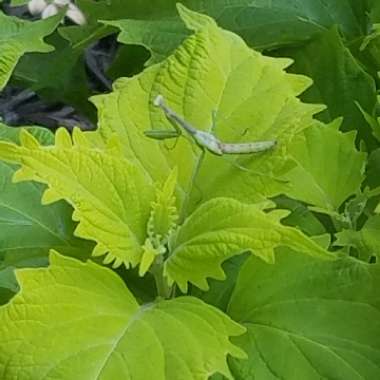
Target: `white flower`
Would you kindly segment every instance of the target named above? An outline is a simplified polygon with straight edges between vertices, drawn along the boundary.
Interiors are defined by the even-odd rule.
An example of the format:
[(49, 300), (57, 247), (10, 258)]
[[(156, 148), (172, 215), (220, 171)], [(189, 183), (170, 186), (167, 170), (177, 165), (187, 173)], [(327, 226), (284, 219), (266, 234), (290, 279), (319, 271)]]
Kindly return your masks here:
[(86, 22), (86, 18), (78, 6), (74, 5), (70, 0), (55, 0), (51, 1), (41, 0), (30, 0), (28, 3), (28, 7), (29, 11), (32, 15), (36, 15), (40, 14), (43, 19), (56, 15), (60, 9), (67, 6), (66, 16), (70, 19), (75, 23), (83, 26)]
[(75, 5), (71, 3), (70, 3), (67, 10), (66, 15), (69, 18), (75, 23), (79, 25), (84, 25), (86, 22), (85, 16), (84, 15), (80, 9)]
[(48, 5), (48, 3), (44, 0), (30, 0), (28, 4), (28, 8), (29, 12), (33, 15), (41, 14), (43, 11)]
[(71, 0), (54, 0), (54, 4), (60, 7), (63, 7), (71, 3)]
[(57, 14), (59, 10), (58, 11), (58, 7), (57, 7), (52, 3), (53, 4), (49, 4), (43, 11), (41, 16), (43, 20), (44, 19), (53, 16)]

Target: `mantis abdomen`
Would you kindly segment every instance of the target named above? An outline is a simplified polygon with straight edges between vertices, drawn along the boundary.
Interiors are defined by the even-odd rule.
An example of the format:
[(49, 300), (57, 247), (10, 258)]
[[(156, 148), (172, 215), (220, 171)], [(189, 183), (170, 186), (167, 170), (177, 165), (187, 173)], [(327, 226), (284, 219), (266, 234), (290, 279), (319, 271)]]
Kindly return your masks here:
[(245, 143), (224, 143), (220, 142), (219, 145), (221, 151), (226, 154), (246, 154), (262, 152), (272, 148), (276, 145), (276, 141), (272, 140), (270, 141), (264, 141)]

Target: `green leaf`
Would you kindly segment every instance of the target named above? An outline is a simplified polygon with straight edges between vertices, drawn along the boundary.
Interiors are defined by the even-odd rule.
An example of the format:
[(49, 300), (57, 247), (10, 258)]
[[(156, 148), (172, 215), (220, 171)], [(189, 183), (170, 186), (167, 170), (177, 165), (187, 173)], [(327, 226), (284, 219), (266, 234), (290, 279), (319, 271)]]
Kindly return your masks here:
[(301, 202), (291, 199), (285, 196), (279, 196), (274, 199), (276, 204), (277, 208), (290, 210), (291, 212), (288, 216), (282, 219), (282, 223), (289, 226), (297, 227), (306, 234), (310, 236), (315, 236), (322, 235), (326, 233), (326, 227), (306, 205)]
[(318, 207), (318, 211), (328, 213), (336, 213), (340, 205), (350, 196), (357, 193), (364, 178), (364, 167), (366, 159), (366, 154), (357, 151), (355, 147), (355, 132), (343, 133), (337, 130), (338, 124), (327, 126), (315, 126), (305, 131), (304, 136), (297, 139), (292, 146), (291, 151), (297, 166), (290, 171), (283, 177), (291, 182), (291, 188), (285, 192), (290, 197)]
[(21, 136), (22, 145), (19, 146), (5, 142), (0, 142), (0, 155), (3, 159), (22, 164), (22, 168), (15, 174), (15, 181), (33, 180), (47, 184), (49, 188), (44, 192), (43, 203), (48, 204), (65, 198), (74, 208), (73, 220), (80, 222), (75, 231), (76, 236), (93, 240), (97, 243), (92, 255), (99, 256), (108, 253), (104, 263), (112, 263), (116, 267), (122, 264), (135, 266), (139, 263), (142, 252), (141, 246), (145, 240), (147, 223), (150, 211), (150, 202), (153, 197), (153, 187), (149, 180), (140, 169), (123, 158), (120, 153), (120, 148), (116, 142), (110, 144), (107, 149), (101, 150), (91, 145), (85, 134), (78, 129), (74, 130), (73, 139), (65, 129), (59, 129), (56, 135), (55, 146), (42, 147), (31, 135), (24, 131)]
[(372, 151), (369, 156), (367, 166), (367, 170), (365, 184), (367, 185), (372, 189), (380, 186), (380, 149), (379, 149)]
[(165, 263), (165, 274), (168, 278), (169, 284), (177, 283), (182, 292), (187, 292), (187, 281), (204, 290), (208, 289), (207, 277), (221, 280), (225, 280), (225, 274), (221, 266), (224, 261), (233, 256), (249, 251), (269, 263), (274, 263), (274, 249), (280, 246), (287, 246), (298, 250), (304, 253), (327, 259), (334, 259), (334, 256), (322, 248), (295, 228), (285, 226), (280, 223), (280, 219), (284, 216), (282, 212), (276, 211), (267, 214), (257, 205), (248, 205), (232, 199), (224, 198), (216, 198), (201, 205), (185, 222), (179, 229), (174, 238), (170, 243), (171, 255)]
[[(18, 288), (13, 273), (14, 267), (25, 267), (46, 265), (48, 252), (51, 248), (59, 249), (62, 253), (80, 258), (86, 258), (91, 250), (91, 246), (88, 242), (75, 238), (73, 233), (75, 226), (71, 219), (72, 209), (66, 203), (61, 202), (48, 206), (41, 206), (40, 200), (44, 190), (43, 186), (33, 182), (18, 184), (12, 184), (12, 178), (16, 170), (14, 166), (0, 161), (0, 288), (4, 287), (13, 291)], [(0, 124), (0, 139), (14, 142), (18, 142), (20, 129), (6, 127)], [(53, 135), (47, 130), (39, 128), (30, 128), (29, 131), (35, 135), (42, 144), (49, 144), (53, 139)]]
[[(21, 266), (13, 264), (36, 259), (47, 258), (47, 254), (50, 248), (58, 249), (64, 253), (81, 257), (88, 246), (85, 242), (74, 238), (72, 234), (75, 226), (71, 219), (72, 209), (64, 201), (51, 206), (40, 206), (40, 201), (44, 188), (36, 183), (32, 183), (16, 185), (12, 183), (12, 177), (16, 170), (15, 166), (0, 162), (1, 180), (0, 216), (1, 232), (0, 257), (6, 260), (9, 265)], [(0, 123), (0, 140), (19, 143), (20, 129), (8, 127)], [(26, 129), (35, 136), (41, 144), (48, 145), (54, 140), (53, 135), (49, 130), (34, 127)]]
[(363, 221), (363, 218), (367, 218), (365, 214), (368, 214), (369, 204), (368, 204), (370, 199), (375, 196), (372, 192), (365, 188), (364, 192), (361, 191), (356, 194), (355, 197), (349, 199), (345, 204), (344, 210), (341, 216), (341, 227), (346, 228), (357, 229), (358, 225), (362, 225)]
[(374, 78), (378, 83), (378, 76), (377, 74), (380, 70), (380, 24), (376, 23), (371, 26), (370, 33), (363, 38), (358, 40), (353, 44), (349, 46), (351, 50), (364, 66), (365, 68)]
[[(153, 66), (134, 78), (117, 80), (111, 94), (97, 96), (93, 98), (99, 112), (99, 130), (91, 135), (98, 145), (104, 144), (113, 133), (119, 136), (126, 157), (142, 166), (156, 182), (165, 182), (172, 167), (178, 166), (178, 195), (180, 215), (183, 221), (199, 203), (218, 196), (225, 196), (251, 202), (259, 201), (282, 192), (287, 185), (276, 178), (286, 165), (288, 146), (295, 135), (315, 122), (312, 117), (321, 110), (321, 106), (301, 103), (297, 96), (310, 85), (309, 78), (288, 74), (283, 70), (292, 62), (286, 59), (273, 59), (251, 50), (240, 38), (217, 27), (212, 21), (205, 23), (205, 16), (187, 12), (186, 23), (193, 28), (200, 27), (174, 54), (161, 64)], [(278, 140), (278, 147), (273, 151), (225, 159), (202, 153), (198, 147), (184, 139), (179, 139), (173, 148), (169, 142), (150, 139), (143, 134), (147, 130), (173, 129), (161, 110), (153, 106), (153, 99), (161, 93), (172, 108), (198, 129), (211, 131), (212, 111), (216, 109), (216, 125), (213, 131), (222, 141), (239, 142), (274, 139)], [(239, 169), (236, 165), (247, 167), (249, 172)]]
[(380, 265), (370, 265), (347, 257), (333, 262), (318, 260), (291, 252), (283, 251), (277, 255), (276, 265), (269, 265), (253, 257), (247, 261), (240, 273), (229, 307), (229, 315), (247, 327), (248, 333), (235, 341), (248, 352), (249, 360), (231, 362), (231, 369), (236, 380), (299, 379), (318, 380), (322, 378), (341, 380), (375, 379), (380, 377), (380, 309), (378, 293), (380, 282)]
[[(299, 44), (306, 41), (336, 24), (338, 24), (347, 39), (351, 40), (366, 33), (367, 29), (367, 5), (365, 0), (331, 0), (327, 2), (311, 0), (276, 0), (270, 1), (254, 0), (250, 1), (232, 0), (205, 1), (201, 0), (184, 0), (180, 2), (195, 11), (204, 13), (212, 17), (224, 28), (239, 34), (251, 46), (258, 49), (274, 49), (282, 46)], [(104, 25), (95, 24), (99, 20), (111, 20), (130, 19), (126, 21), (117, 21), (112, 24), (121, 28), (123, 32), (128, 33), (121, 37), (122, 42), (135, 44), (141, 43), (148, 47), (153, 53), (152, 62), (170, 55), (175, 47), (181, 43), (188, 33), (180, 23), (175, 10), (176, 0), (135, 1), (127, 2), (120, 0), (100, 1), (94, 2), (90, 0), (78, 0), (77, 3), (84, 12), (90, 24), (84, 28), (75, 27), (61, 28), (62, 33), (72, 41), (79, 37), (83, 39), (90, 38), (100, 32), (106, 30)]]
[(218, 372), (231, 379), (226, 361), (227, 355), (243, 358), (243, 352), (229, 341), (229, 337), (243, 334), (244, 329), (218, 310), (193, 297), (182, 297), (168, 301), (162, 301), (140, 306), (123, 282), (113, 271), (91, 262), (83, 263), (51, 252), (49, 268), (16, 271), (21, 290), (9, 304), (0, 308), (0, 324), (7, 327), (0, 329), (0, 375), (3, 380), (17, 378), (21, 380), (55, 378), (71, 380), (79, 375), (81, 379), (113, 379), (117, 378), (134, 379), (177, 380), (207, 379), (214, 373)]
[(19, 6), (27, 4), (29, 0), (11, 0), (11, 2), (10, 2), (12, 6)]
[[(54, 137), (53, 133), (49, 130), (41, 127), (32, 127), (23, 127), (30, 133), (43, 145), (49, 145), (54, 141)], [(0, 122), (0, 140), (9, 142), (20, 143), (20, 135), (21, 127), (11, 127), (7, 126)]]
[(90, 116), (95, 113), (94, 107), (88, 100), (90, 93), (87, 76), (86, 75), (83, 54), (84, 50), (87, 46), (81, 46), (74, 48), (64, 39), (59, 34), (55, 33), (46, 40), (55, 48), (50, 54), (33, 53), (23, 56), (16, 67), (12, 77), (12, 83), (23, 87), (27, 87), (36, 92), (50, 103), (55, 102), (63, 102), (72, 106)]
[(71, 220), (72, 208), (63, 202), (56, 203), (47, 207), (40, 204), (40, 200), (44, 190), (43, 186), (30, 182), (16, 185), (12, 183), (12, 178), (16, 170), (14, 166), (1, 162), (0, 165), (0, 223), (1, 227), (0, 232), (0, 257), (7, 255), (17, 256), (27, 251), (31, 255), (45, 256), (50, 248), (59, 249), (66, 254), (82, 256), (87, 245), (75, 238), (72, 235), (75, 225)]
[(380, 215), (376, 215), (370, 217), (363, 226), (360, 231), (356, 231), (348, 229), (342, 231), (336, 234), (337, 241), (333, 245), (339, 246), (343, 246), (353, 247), (357, 250), (358, 256), (361, 259), (367, 261), (374, 256), (378, 256), (380, 252)]
[(191, 34), (190, 30), (196, 30), (207, 25), (209, 23), (214, 23), (212, 19), (206, 16), (202, 16), (186, 8), (178, 2), (177, 8), (182, 20), (177, 17), (173, 17), (160, 19), (146, 20), (134, 20), (132, 19), (122, 20), (102, 21), (102, 23), (109, 26), (114, 26), (122, 31), (118, 36), (118, 41), (124, 44), (141, 45), (151, 52), (151, 59), (145, 63), (149, 65), (162, 61), (168, 56)]
[(329, 0), (328, 2), (311, 0), (277, 0), (267, 1), (255, 0), (247, 2), (236, 0), (231, 1), (225, 0), (224, 7), (214, 2), (210, 2), (207, 13), (216, 19), (221, 25), (239, 34), (252, 46), (263, 49), (272, 49), (280, 46), (300, 43), (308, 40), (312, 37), (336, 24), (340, 25), (341, 30), (349, 40), (365, 33), (367, 27), (366, 2), (361, 0)]
[(370, 7), (371, 12), (370, 15), (371, 20), (373, 23), (377, 23), (380, 22), (380, 3), (379, 3), (375, 0), (371, 0), (370, 3), (371, 6)]
[(113, 61), (107, 71), (107, 76), (113, 81), (121, 77), (131, 77), (143, 71), (145, 62), (149, 59), (150, 53), (143, 46), (135, 45), (120, 45), (116, 53)]
[(208, 304), (212, 305), (216, 307), (224, 312), (226, 311), (234, 288), (236, 284), (236, 280), (240, 271), (242, 265), (245, 261), (250, 255), (250, 253), (246, 253), (241, 255), (232, 257), (224, 262), (222, 266), (223, 270), (226, 274), (226, 278), (224, 281), (220, 281), (211, 279), (209, 281), (209, 289), (206, 291), (202, 291), (196, 287), (191, 287), (191, 295), (195, 296), (200, 298)]
[(372, 129), (366, 122), (362, 114), (355, 104), (359, 102), (363, 109), (372, 114), (376, 101), (376, 89), (374, 79), (368, 74), (354, 57), (346, 46), (336, 27), (319, 35), (303, 47), (278, 50), (277, 55), (290, 57), (296, 61), (289, 71), (306, 75), (313, 79), (314, 85), (302, 94), (301, 99), (306, 102), (324, 103), (328, 106), (318, 117), (323, 122), (331, 122), (338, 117), (343, 117), (343, 122), (341, 127), (342, 131), (357, 130), (359, 138), (364, 139), (369, 145), (374, 145), (375, 141), (372, 135)]
[(379, 119), (375, 117), (371, 114), (364, 110), (360, 103), (356, 102), (357, 107), (358, 107), (367, 123), (370, 127), (372, 129), (372, 133), (378, 142), (380, 142), (380, 126)]
[(73, 25), (61, 27), (58, 30), (61, 35), (71, 43), (74, 49), (81, 47), (83, 48), (114, 32), (114, 28), (104, 25), (98, 23), (99, 20), (109, 20), (122, 18), (133, 17), (130, 13), (129, 4), (122, 0), (95, 1), (91, 0), (77, 0), (76, 4), (85, 16), (86, 20), (86, 24), (82, 25)]
[(47, 44), (43, 40), (44, 37), (50, 34), (54, 31), (62, 17), (61, 13), (55, 16), (44, 20), (33, 22), (27, 21), (14, 17), (8, 16), (0, 12), (0, 48), (1, 52), (0, 75), (0, 90), (4, 88), (10, 77), (12, 72), (21, 56), (28, 52), (41, 52), (45, 53), (53, 50), (53, 47)]
[(181, 20), (171, 18), (167, 20), (163, 19), (155, 20), (135, 20), (131, 19), (121, 20), (103, 21), (104, 25), (114, 26), (121, 30), (121, 32), (118, 36), (118, 41), (127, 45), (139, 45), (143, 46), (149, 50), (151, 54), (151, 58), (146, 63), (147, 66), (162, 61), (172, 53), (185, 39), (191, 33), (186, 28)]
[(7, 267), (3, 268), (0, 268), (0, 305), (6, 304), (15, 294), (18, 290), (18, 288), (17, 281), (15, 277), (13, 267)]

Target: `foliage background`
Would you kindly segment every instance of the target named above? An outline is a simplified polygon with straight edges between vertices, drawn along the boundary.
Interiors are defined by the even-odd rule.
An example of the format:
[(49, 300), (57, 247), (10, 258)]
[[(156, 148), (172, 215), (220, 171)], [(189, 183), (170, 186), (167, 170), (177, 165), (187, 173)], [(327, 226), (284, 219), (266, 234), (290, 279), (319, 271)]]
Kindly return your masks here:
[[(380, 3), (375, 0), (275, 0), (183, 1), (184, 8), (171, 1), (77, 0), (88, 21), (84, 27), (62, 22), (64, 13), (45, 20), (32, 20), (23, 0), (1, 3), (0, 24), (0, 109), (3, 123), (0, 128), (0, 268), (0, 372), (2, 378), (39, 379), (112, 379), (120, 377), (139, 379), (200, 379), (229, 377), (236, 379), (372, 379), (380, 377), (379, 263), (380, 233), (380, 136), (378, 94), (380, 63)], [(194, 125), (204, 129), (210, 125), (212, 108), (217, 107), (217, 135), (231, 141), (277, 138), (280, 148), (251, 159), (235, 159), (254, 173), (249, 175), (208, 154), (197, 171), (202, 153), (182, 138), (173, 149), (143, 136), (145, 130), (169, 125), (151, 103), (153, 93), (161, 93)], [(145, 239), (157, 238), (158, 230), (170, 252), (160, 267), (166, 286), (175, 284), (176, 297), (155, 302), (157, 275), (153, 269), (142, 278), (134, 266), (151, 253)], [(75, 130), (71, 136), (58, 126), (71, 130), (78, 125), (86, 132)], [(163, 217), (152, 219), (152, 208)], [(22, 132), (13, 126), (28, 126)]]

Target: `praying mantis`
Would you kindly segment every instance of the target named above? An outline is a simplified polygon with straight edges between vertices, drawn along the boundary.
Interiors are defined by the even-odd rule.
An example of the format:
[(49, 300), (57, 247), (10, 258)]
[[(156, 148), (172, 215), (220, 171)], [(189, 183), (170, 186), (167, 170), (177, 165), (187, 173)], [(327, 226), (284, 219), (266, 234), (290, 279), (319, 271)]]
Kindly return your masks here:
[[(221, 141), (212, 133), (196, 129), (170, 108), (166, 105), (162, 95), (158, 95), (153, 102), (154, 105), (162, 109), (166, 116), (175, 129), (171, 131), (150, 130), (143, 133), (148, 137), (160, 140), (172, 138), (177, 138), (182, 134), (181, 127), (202, 150), (207, 150), (213, 154), (220, 156), (231, 154), (249, 154), (263, 152), (272, 148), (278, 143), (274, 140), (240, 143), (226, 143)], [(215, 111), (213, 114), (213, 127), (215, 124)]]

